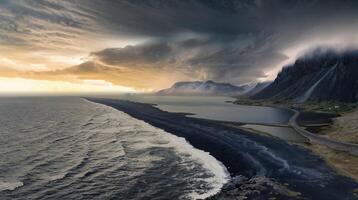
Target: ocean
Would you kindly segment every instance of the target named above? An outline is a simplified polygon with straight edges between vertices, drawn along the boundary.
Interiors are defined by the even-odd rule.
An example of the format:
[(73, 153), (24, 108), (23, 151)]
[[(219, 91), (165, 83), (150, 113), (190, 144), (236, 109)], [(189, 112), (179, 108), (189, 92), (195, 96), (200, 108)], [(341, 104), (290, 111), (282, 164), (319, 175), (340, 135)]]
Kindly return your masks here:
[(15, 199), (141, 199), (201, 199), (217, 193), (228, 180), (229, 176), (227, 171), (223, 165), (208, 153), (194, 148), (182, 138), (173, 135), (139, 120), (133, 118), (122, 112), (100, 104), (93, 103), (79, 97), (10, 97), (0, 99), (0, 200)]

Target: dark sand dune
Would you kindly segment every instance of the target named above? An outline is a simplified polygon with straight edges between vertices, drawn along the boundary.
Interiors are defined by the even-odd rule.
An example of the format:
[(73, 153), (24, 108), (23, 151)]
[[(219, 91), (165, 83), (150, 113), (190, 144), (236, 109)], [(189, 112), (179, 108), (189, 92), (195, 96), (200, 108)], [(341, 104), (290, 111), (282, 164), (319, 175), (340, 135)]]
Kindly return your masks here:
[(357, 183), (350, 179), (337, 174), (321, 159), (310, 152), (310, 151), (296, 145), (289, 144), (281, 140), (275, 138), (252, 134), (238, 129), (225, 126), (217, 122), (199, 119), (188, 118), (182, 114), (169, 113), (161, 110), (148, 104), (136, 103), (125, 101), (94, 98), (89, 98), (91, 101), (107, 105), (122, 111), (134, 117), (178, 136), (183, 137), (195, 147), (208, 152), (225, 165), (232, 176), (243, 175), (247, 177), (260, 176), (268, 177), (280, 183), (285, 183), (290, 190), (301, 193), (300, 198), (333, 200), (342, 199), (356, 199), (352, 191), (358, 187)]

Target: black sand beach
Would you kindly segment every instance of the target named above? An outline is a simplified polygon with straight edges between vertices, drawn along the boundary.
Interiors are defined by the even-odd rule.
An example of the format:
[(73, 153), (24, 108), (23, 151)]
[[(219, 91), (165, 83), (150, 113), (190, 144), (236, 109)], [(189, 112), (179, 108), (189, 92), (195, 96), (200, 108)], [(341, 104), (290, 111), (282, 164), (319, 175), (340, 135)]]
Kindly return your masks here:
[[(278, 199), (287, 199), (295, 197), (299, 199), (323, 199), (328, 200), (347, 199), (357, 199), (353, 192), (354, 189), (358, 188), (358, 183), (348, 178), (339, 175), (333, 170), (321, 159), (310, 152), (310, 151), (296, 145), (291, 144), (276, 138), (253, 134), (231, 127), (226, 126), (218, 122), (201, 119), (188, 118), (183, 114), (165, 112), (160, 110), (152, 105), (118, 100), (94, 98), (87, 98), (91, 101), (107, 105), (124, 112), (135, 118), (142, 120), (154, 126), (176, 135), (184, 138), (195, 147), (210, 153), (212, 155), (226, 166), (232, 177), (239, 176), (244, 176), (248, 178), (259, 177), (266, 177), (276, 182), (283, 184), (290, 190), (301, 194), (288, 197), (284, 197), (278, 194)], [(251, 195), (247, 196), (252, 199), (266, 199), (272, 196), (269, 192), (259, 194)]]

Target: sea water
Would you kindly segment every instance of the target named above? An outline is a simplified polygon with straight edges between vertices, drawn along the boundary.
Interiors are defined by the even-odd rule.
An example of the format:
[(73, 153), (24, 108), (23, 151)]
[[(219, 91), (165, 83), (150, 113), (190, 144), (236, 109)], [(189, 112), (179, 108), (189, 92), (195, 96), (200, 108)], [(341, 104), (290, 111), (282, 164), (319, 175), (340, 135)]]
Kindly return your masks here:
[(207, 153), (194, 148), (182, 138), (173, 135), (134, 118), (122, 112), (100, 104), (93, 103), (79, 97), (14, 97), (10, 98), (0, 98), (0, 199), (4, 200), (9, 199), (199, 199), (215, 194), (228, 180), (228, 174), (224, 166), (213, 157)]

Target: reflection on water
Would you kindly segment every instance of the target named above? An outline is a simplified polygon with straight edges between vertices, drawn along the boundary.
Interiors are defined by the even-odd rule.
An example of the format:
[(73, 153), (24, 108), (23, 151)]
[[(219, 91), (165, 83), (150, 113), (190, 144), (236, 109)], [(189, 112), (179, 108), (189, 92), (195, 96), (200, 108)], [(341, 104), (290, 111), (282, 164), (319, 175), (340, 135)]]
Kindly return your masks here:
[(237, 105), (226, 102), (235, 100), (229, 97), (187, 96), (166, 96), (144, 95), (123, 95), (121, 96), (113, 96), (109, 98), (114, 98), (128, 100), (138, 102), (156, 104), (158, 108), (170, 112), (190, 113), (194, 114), (192, 117), (202, 118), (215, 120), (235, 122), (258, 123), (287, 123), (292, 114), (291, 111), (277, 108), (256, 106)]
[(255, 125), (247, 124), (240, 127), (256, 130), (257, 131), (266, 133), (275, 137), (277, 137), (281, 139), (293, 142), (307, 142), (307, 139), (296, 132), (296, 131), (289, 127), (277, 127), (273, 126)]

